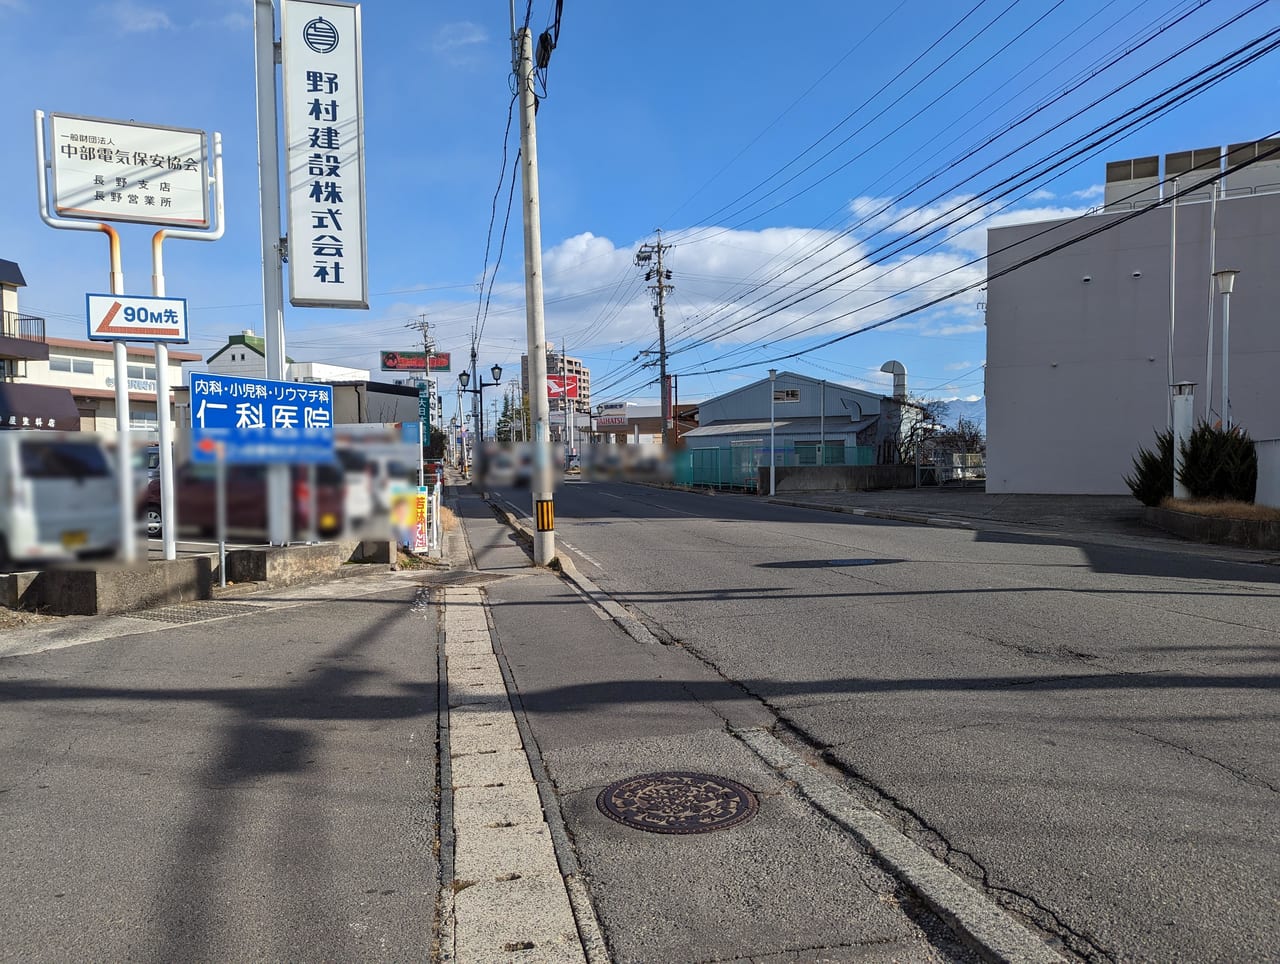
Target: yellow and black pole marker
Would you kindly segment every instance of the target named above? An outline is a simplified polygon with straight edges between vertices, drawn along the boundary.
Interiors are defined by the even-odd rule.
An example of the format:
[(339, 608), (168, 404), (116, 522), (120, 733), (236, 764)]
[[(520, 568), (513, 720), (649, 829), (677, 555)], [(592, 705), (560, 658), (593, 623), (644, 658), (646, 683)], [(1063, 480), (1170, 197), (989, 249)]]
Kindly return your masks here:
[(535, 500), (536, 531), (540, 532), (549, 532), (554, 531), (554, 500)]

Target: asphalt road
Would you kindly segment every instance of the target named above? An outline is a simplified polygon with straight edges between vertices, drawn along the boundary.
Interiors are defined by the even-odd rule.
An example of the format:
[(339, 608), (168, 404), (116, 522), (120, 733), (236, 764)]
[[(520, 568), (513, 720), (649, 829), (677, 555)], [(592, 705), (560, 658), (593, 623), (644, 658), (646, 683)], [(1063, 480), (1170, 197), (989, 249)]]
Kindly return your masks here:
[[(1275, 959), (1280, 936), (1280, 835), (1275, 818), (1280, 781), (1280, 568), (1218, 561), (1135, 540), (1132, 546), (1072, 544), (1070, 537), (922, 527), (765, 504), (751, 497), (701, 495), (622, 484), (572, 484), (556, 493), (557, 538), (592, 580), (642, 617), (659, 636), (673, 640), (749, 692), (844, 771), (852, 788), (1003, 905), (1082, 958), (1100, 960), (1227, 961)], [(503, 493), (523, 509), (525, 493)]]
[(388, 592), (385, 575), (373, 583), (356, 577), (319, 588), (253, 596), (252, 601), (201, 603), (113, 621), (111, 638), (0, 660), (0, 959), (16, 961), (121, 960), (421, 960), (430, 958), (437, 884), (433, 793), (436, 779), (436, 615), (408, 583)]

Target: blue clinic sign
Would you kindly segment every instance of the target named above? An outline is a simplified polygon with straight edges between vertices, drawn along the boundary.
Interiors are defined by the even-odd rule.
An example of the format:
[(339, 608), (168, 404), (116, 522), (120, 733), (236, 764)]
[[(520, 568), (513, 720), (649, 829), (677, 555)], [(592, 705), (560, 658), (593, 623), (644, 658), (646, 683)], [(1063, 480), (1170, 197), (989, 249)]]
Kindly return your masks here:
[(325, 463), (334, 460), (332, 390), (331, 386), (308, 383), (273, 381), (200, 373), (191, 376), (191, 396), (193, 461), (215, 462), (218, 444), (223, 446), (227, 463)]

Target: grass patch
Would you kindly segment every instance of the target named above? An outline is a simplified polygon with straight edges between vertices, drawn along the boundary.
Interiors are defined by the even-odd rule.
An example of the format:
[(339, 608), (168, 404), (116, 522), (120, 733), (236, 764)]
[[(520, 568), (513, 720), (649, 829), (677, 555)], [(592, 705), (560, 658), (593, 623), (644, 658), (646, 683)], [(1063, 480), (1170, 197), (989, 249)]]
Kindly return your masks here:
[(445, 506), (440, 506), (440, 516), (442, 529), (447, 531), (452, 530), (457, 528), (459, 523), (456, 515), (451, 509)]
[(1228, 500), (1181, 500), (1167, 497), (1161, 504), (1162, 508), (1208, 517), (1236, 520), (1271, 522), (1280, 522), (1280, 509), (1244, 502)]

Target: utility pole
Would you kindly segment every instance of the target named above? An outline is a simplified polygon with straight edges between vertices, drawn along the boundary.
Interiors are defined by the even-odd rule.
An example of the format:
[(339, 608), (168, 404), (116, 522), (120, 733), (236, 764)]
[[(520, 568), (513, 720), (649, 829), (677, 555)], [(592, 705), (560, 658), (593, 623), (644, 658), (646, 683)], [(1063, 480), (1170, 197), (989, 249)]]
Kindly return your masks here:
[(520, 107), (527, 336), (527, 352), (529, 360), (529, 388), (533, 437), (534, 470), (531, 485), (535, 524), (534, 563), (539, 566), (548, 566), (555, 557), (554, 508), (549, 440), (549, 409), (547, 391), (547, 351), (544, 314), (539, 191), (537, 165), (536, 122), (536, 97), (534, 89), (533, 36), (527, 27), (515, 30), (513, 7), (512, 13), (516, 47), (515, 68)]
[[(424, 361), (423, 377), (418, 387), (420, 413), (419, 422), (419, 452), (418, 457), (421, 476), (425, 458), (425, 450), (430, 441), (431, 416), (435, 408), (435, 385), (430, 376), (430, 359), (434, 349), (434, 344), (430, 334), (430, 324), (427, 320), (427, 314), (424, 310), (419, 316), (417, 320), (408, 322), (405, 327), (419, 331), (422, 338)], [(421, 400), (424, 389), (428, 394), (426, 425), (424, 425), (421, 413)]]
[(665, 297), (674, 287), (666, 283), (673, 275), (663, 267), (663, 254), (672, 247), (661, 242), (661, 230), (657, 230), (658, 240), (653, 244), (646, 243), (638, 250), (635, 261), (637, 266), (644, 266), (656, 263), (656, 267), (647, 267), (645, 281), (656, 281), (649, 288), (657, 294), (654, 309), (658, 321), (659, 341), (659, 365), (662, 430), (662, 443), (664, 451), (669, 451), (671, 446), (671, 431), (673, 424), (671, 408), (670, 389), (666, 369), (667, 354), (665, 336)]
[[(417, 319), (406, 323), (405, 327), (419, 331), (421, 335), (424, 353), (429, 356), (434, 350), (434, 343), (429, 334), (430, 324), (427, 320), (427, 312), (421, 312)], [(426, 366), (423, 371), (429, 371), (429, 361), (423, 361)]]

